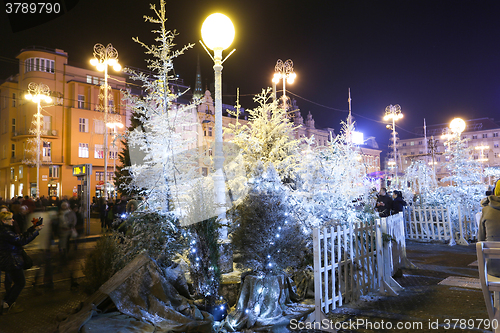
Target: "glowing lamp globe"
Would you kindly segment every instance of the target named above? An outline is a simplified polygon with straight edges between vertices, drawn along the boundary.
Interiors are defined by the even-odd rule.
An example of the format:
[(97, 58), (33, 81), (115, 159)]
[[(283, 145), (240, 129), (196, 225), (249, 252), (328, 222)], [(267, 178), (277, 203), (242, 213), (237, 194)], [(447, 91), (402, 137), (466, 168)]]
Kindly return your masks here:
[(466, 124), (464, 120), (460, 118), (455, 118), (451, 121), (450, 125), (450, 129), (451, 129), (453, 133), (458, 134), (462, 133), (465, 129), (466, 128)]
[(235, 34), (235, 30), (233, 25), (231, 21), (228, 17), (224, 15), (219, 13), (215, 13), (207, 17), (204, 22), (201, 29), (202, 38), (207, 47), (212, 50), (223, 50), (229, 47), (233, 41)]

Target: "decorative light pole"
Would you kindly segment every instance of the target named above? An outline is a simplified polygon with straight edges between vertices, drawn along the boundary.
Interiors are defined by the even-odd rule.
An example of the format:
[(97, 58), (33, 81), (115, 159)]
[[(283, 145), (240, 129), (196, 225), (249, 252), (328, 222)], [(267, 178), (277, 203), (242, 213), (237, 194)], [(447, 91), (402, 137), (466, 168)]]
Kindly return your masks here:
[[(107, 83), (108, 73), (108, 66), (112, 66), (116, 72), (121, 70), (121, 66), (118, 62), (118, 51), (109, 43), (105, 48), (102, 44), (98, 43), (94, 45), (94, 53), (93, 51), (94, 58), (89, 61), (99, 71), (104, 71), (104, 85), (102, 86), (104, 93), (103, 92), (104, 108), (104, 123), (107, 124), (108, 110), (108, 93), (109, 87)], [(108, 133), (107, 126), (105, 126), (104, 141), (104, 200), (108, 199), (107, 187), (108, 151)]]
[[(222, 64), (235, 50), (234, 48), (224, 60), (222, 58), (222, 52), (231, 45), (235, 35), (235, 29), (230, 19), (226, 16), (218, 12), (207, 17), (202, 26), (201, 31), (203, 42), (200, 41), (207, 52), (214, 62), (215, 86), (215, 152), (214, 161), (215, 167), (214, 182), (216, 209), (217, 214), (222, 222), (225, 222), (225, 185), (222, 167), (224, 162), (222, 128), (222, 94), (221, 90), (222, 84)], [(227, 227), (223, 227), (220, 234), (221, 240), (227, 240)], [(214, 51), (214, 56), (206, 49), (208, 48)]]
[(276, 86), (282, 78), (283, 82), (283, 96), (282, 94), (283, 101), (283, 105), (286, 109), (286, 80), (290, 85), (295, 81), (296, 75), (293, 69), (293, 62), (290, 58), (284, 62), (279, 58), (275, 66), (275, 72), (274, 76), (272, 80), (273, 84), (273, 95), (276, 100)]
[[(123, 128), (124, 126), (121, 122), (117, 121), (115, 122), (111, 122), (106, 124), (106, 126), (113, 129), (113, 155), (113, 163), (114, 161), (113, 168), (113, 173), (115, 176), (116, 170), (116, 158), (115, 141), (117, 137), (117, 128)], [(114, 197), (116, 200), (116, 186), (115, 182), (113, 182), (114, 192)]]
[(395, 122), (400, 119), (403, 118), (403, 114), (402, 114), (400, 105), (396, 104), (397, 105), (390, 105), (386, 107), (385, 112), (384, 121), (392, 120), (392, 128), (393, 142), (394, 164), (396, 184), (398, 184), (398, 171), (397, 158), (396, 135)]
[(36, 181), (36, 197), (38, 198), (40, 193), (39, 188), (39, 176), (40, 162), (41, 140), (41, 104), (40, 104), (42, 100), (48, 103), (52, 103), (52, 98), (49, 96), (50, 92), (50, 88), (43, 83), (38, 84), (31, 82), (28, 86), (28, 92), (25, 96), (25, 98), (34, 102), (37, 103), (36, 124), (36, 133), (37, 137), (36, 140), (36, 166), (37, 170)]

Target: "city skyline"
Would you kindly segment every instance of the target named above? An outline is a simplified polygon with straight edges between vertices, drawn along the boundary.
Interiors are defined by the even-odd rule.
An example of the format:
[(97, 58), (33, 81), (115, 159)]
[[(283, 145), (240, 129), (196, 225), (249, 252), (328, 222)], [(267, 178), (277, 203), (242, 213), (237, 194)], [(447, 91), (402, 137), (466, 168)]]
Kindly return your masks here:
[[(236, 47), (236, 52), (224, 63), (223, 82), (231, 89), (225, 93), (233, 96), (239, 87), (243, 107), (254, 107), (251, 97), (270, 85), (275, 63), (279, 59), (293, 59), (297, 79), (293, 85), (287, 85), (287, 95), (296, 99), (304, 117), (311, 111), (318, 127), (333, 127), (338, 134), (341, 121), (346, 119), (348, 107), (348, 89), (351, 88), (352, 110), (359, 130), (367, 136), (375, 136), (382, 149), (386, 149), (391, 135), (382, 120), (386, 105), (399, 104), (405, 116), (396, 126), (401, 138), (412, 138), (414, 127), (423, 125), (423, 117), (428, 124), (446, 123), (454, 117), (469, 119), (496, 116), (500, 89), (497, 78), (500, 72), (499, 55), (500, 26), (495, 16), (500, 6), (496, 1), (418, 1), (378, 1), (322, 2), (308, 6), (296, 2), (254, 1), (250, 3), (186, 1), (182, 3), (167, 3), (167, 28), (179, 33), (174, 42), (179, 46), (195, 42), (194, 48), (174, 61), (175, 72), (194, 90), (196, 64), (199, 56), (204, 88), (214, 80), (211, 60), (199, 44), (201, 23), (211, 12), (221, 12), (229, 16), (235, 25), (236, 39), (225, 54)], [(13, 33), (3, 13), (0, 21), (2, 48), (0, 52), (0, 71), (2, 80), (17, 72), (15, 57), (22, 48), (32, 45), (60, 48), (69, 53), (69, 63), (91, 69), (89, 61), (94, 43), (112, 43), (119, 52), (120, 62), (125, 66), (146, 68), (144, 49), (131, 38), (136, 37), (148, 44), (152, 43), (154, 25), (144, 22), (143, 15), (152, 15), (148, 1), (109, 1), (102, 3), (91, 1), (80, 1), (67, 14), (36, 27)]]

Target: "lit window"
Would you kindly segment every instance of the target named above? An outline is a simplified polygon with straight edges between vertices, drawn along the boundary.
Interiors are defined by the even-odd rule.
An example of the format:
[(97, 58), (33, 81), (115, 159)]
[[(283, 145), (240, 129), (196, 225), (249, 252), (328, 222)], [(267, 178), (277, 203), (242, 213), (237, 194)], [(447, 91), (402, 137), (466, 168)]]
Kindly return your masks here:
[(45, 142), (44, 140), (42, 150), (42, 157), (43, 161), (51, 161), (51, 142)]
[(104, 146), (99, 144), (96, 144), (95, 147), (94, 158), (99, 159), (103, 159), (104, 157)]
[(89, 156), (89, 154), (88, 143), (79, 143), (79, 152), (78, 156), (84, 158), (88, 158)]
[(19, 166), (19, 178), (22, 179), (23, 177), (23, 166)]

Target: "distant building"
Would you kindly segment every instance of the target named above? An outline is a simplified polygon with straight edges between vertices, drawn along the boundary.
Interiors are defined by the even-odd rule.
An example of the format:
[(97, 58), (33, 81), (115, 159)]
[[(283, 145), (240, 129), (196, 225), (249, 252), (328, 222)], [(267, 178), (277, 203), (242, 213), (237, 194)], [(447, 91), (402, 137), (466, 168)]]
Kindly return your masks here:
[[(403, 171), (411, 164), (412, 160), (419, 159), (426, 161), (430, 166), (434, 166), (438, 180), (450, 175), (443, 166), (445, 159), (443, 154), (445, 150), (444, 144), (445, 140), (441, 136), (450, 124), (436, 124), (427, 127), (427, 143), (424, 137), (423, 128), (418, 128), (422, 136), (417, 138), (399, 140), (398, 148), (398, 165)], [(472, 158), (476, 160), (481, 160), (485, 167), (500, 167), (500, 125), (490, 118), (480, 118), (476, 119), (466, 120), (466, 129), (462, 134), (462, 138), (469, 139), (468, 146), (477, 147), (474, 151)], [(479, 149), (478, 148), (487, 146), (488, 148)]]

